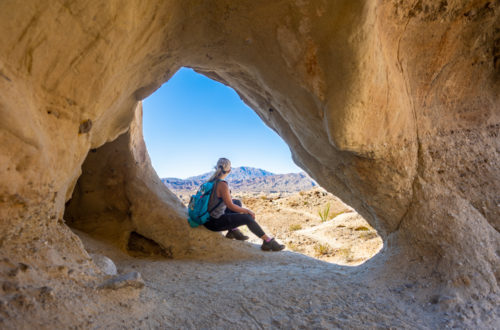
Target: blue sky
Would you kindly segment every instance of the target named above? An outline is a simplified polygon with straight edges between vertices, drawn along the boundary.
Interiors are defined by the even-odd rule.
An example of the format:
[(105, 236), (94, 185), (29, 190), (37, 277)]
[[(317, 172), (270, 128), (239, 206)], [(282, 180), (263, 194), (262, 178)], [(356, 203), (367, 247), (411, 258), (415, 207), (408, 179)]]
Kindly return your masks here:
[(303, 171), (293, 163), (289, 148), (277, 134), (264, 124), (254, 111), (244, 104), (234, 90), (186, 68), (182, 68), (173, 77), (154, 93), (143, 101), (143, 126), (145, 142), (154, 167), (160, 177), (173, 177), (184, 178), (211, 171), (220, 156), (231, 160), (233, 167), (244, 166), (258, 167), (276, 173), (287, 173)]

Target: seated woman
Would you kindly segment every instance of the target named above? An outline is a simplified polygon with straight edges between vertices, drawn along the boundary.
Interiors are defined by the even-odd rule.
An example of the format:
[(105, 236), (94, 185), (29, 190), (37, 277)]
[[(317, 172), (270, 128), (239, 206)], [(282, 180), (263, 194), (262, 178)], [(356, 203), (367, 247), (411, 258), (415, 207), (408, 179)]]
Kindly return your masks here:
[(213, 211), (210, 212), (210, 219), (203, 225), (208, 229), (212, 231), (221, 231), (228, 230), (226, 237), (241, 240), (245, 240), (249, 238), (243, 235), (237, 228), (242, 225), (246, 225), (255, 235), (263, 240), (261, 249), (265, 251), (280, 251), (286, 247), (279, 243), (274, 239), (265, 234), (263, 230), (255, 220), (255, 213), (248, 209), (244, 208), (239, 200), (233, 200), (231, 196), (228, 184), (224, 179), (228, 176), (231, 170), (231, 164), (229, 160), (225, 158), (220, 158), (217, 163), (215, 172), (208, 181), (216, 181), (215, 185), (209, 200), (208, 209)]

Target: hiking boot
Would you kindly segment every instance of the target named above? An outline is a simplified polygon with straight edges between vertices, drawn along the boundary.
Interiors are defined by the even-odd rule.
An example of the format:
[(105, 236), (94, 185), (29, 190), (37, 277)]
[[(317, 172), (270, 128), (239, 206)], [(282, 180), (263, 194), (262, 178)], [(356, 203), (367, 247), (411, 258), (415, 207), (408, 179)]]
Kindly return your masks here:
[(236, 230), (231, 230), (226, 234), (226, 238), (234, 239), (238, 240), (242, 240), (243, 241), (249, 239), (249, 237), (244, 235), (239, 229), (234, 229)]
[(273, 238), (268, 242), (264, 241), (261, 247), (262, 250), (267, 251), (279, 251), (284, 249), (286, 245), (280, 244)]

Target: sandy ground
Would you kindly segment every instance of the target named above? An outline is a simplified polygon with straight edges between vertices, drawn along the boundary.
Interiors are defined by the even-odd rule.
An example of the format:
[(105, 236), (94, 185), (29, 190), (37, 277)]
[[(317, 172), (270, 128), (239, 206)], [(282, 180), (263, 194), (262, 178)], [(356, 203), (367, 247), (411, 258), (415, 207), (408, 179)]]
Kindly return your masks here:
[[(353, 266), (361, 264), (375, 255), (383, 246), (382, 240), (377, 233), (361, 216), (335, 196), (321, 188), (315, 188), (311, 190), (288, 194), (283, 193), (275, 194), (242, 193), (234, 194), (233, 198), (241, 200), (246, 208), (253, 210), (256, 214), (256, 220), (263, 227), (264, 231), (286, 245), (287, 250), (297, 252), (317, 259), (342, 265), (348, 265)], [(251, 243), (260, 244), (261, 240), (251, 233), (246, 226), (240, 227)], [(186, 205), (189, 201), (186, 192), (177, 194)]]
[[(298, 252), (317, 259), (342, 265), (359, 265), (372, 257), (382, 248), (383, 244), (381, 239), (376, 232), (362, 217), (336, 197), (320, 188), (287, 195), (250, 196), (246, 195), (239, 195), (233, 196), (243, 201), (245, 207), (252, 209), (256, 214), (256, 219), (266, 232), (275, 237), (286, 245), (288, 250)], [(250, 242), (259, 244), (260, 240), (250, 233), (244, 226), (242, 230), (250, 238)]]
[(415, 303), (415, 298), (401, 297), (401, 292), (392, 291), (369, 283), (361, 283), (357, 278), (360, 268), (335, 265), (290, 251), (275, 253), (261, 252), (258, 244), (234, 241), (234, 245), (246, 245), (258, 256), (252, 260), (237, 260), (220, 262), (185, 260), (172, 260), (149, 258), (142, 259), (134, 258), (114, 248), (80, 233), (87, 250), (92, 253), (104, 253), (113, 259), (120, 274), (139, 270), (147, 285), (140, 291), (136, 289), (121, 289), (115, 294), (120, 294), (119, 302), (108, 299), (115, 306), (105, 306), (108, 312), (86, 320), (84, 327), (93, 328), (143, 328), (236, 329), (259, 329), (276, 328), (291, 329), (372, 328), (427, 328), (438, 321), (422, 311), (421, 305)]

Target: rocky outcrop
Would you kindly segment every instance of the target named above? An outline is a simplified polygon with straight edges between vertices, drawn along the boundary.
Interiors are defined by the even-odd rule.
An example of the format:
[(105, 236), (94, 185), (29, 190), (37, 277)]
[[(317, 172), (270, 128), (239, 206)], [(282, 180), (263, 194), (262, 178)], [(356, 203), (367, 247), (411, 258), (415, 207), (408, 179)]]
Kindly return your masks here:
[[(366, 266), (379, 281), (395, 280), (409, 275), (428, 279), (433, 288), (476, 299), (499, 290), (500, 267), (499, 150), (500, 110), (499, 1), (303, 1), (128, 1), (28, 2), (3, 1), (0, 5), (0, 146), (0, 234), (1, 255), (35, 264), (86, 264), (87, 256), (77, 237), (64, 224), (65, 203), (73, 196), (77, 179), (84, 194), (76, 195), (71, 214), (84, 220), (111, 214), (110, 236), (122, 244), (132, 230), (178, 252), (179, 257), (198, 257), (219, 240), (204, 230), (189, 231), (180, 203), (163, 187), (151, 168), (140, 134), (137, 105), (184, 65), (234, 88), (248, 105), (289, 144), (295, 161), (321, 185), (351, 205), (380, 232), (386, 244), (383, 252)], [(113, 173), (117, 159), (123, 164)], [(93, 186), (94, 193), (84, 189)]]

